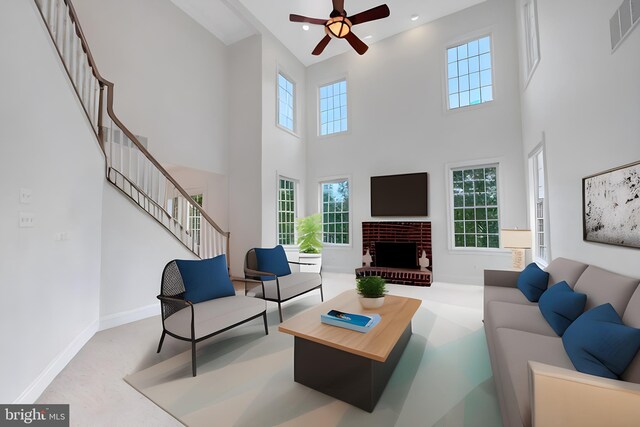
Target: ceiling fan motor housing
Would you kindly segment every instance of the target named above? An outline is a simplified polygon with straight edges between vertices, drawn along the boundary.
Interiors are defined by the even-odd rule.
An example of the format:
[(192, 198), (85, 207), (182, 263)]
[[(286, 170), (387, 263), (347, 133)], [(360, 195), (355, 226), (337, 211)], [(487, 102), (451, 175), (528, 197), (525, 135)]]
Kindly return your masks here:
[(325, 25), (325, 30), (326, 34), (332, 37), (337, 38), (343, 38), (347, 36), (351, 31), (352, 24), (350, 20), (343, 16), (337, 16), (329, 19)]

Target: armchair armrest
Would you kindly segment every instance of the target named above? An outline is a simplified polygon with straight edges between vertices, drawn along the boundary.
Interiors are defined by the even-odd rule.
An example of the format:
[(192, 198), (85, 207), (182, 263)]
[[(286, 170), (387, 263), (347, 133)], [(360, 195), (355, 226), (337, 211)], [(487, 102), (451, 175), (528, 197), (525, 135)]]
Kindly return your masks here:
[(308, 263), (304, 263), (292, 261), (288, 261), (288, 263), (293, 264), (300, 265), (313, 266), (318, 264)]
[(187, 306), (193, 306), (192, 302), (189, 301), (181, 298), (170, 297), (162, 295), (158, 295), (157, 298), (162, 302), (172, 304), (177, 304)]
[(517, 280), (520, 273), (521, 272), (509, 270), (484, 270), (484, 286), (512, 287), (513, 288), (517, 287)]
[(244, 271), (245, 275), (252, 277), (269, 276), (277, 277), (277, 275), (273, 273), (249, 269), (245, 267)]
[(245, 296), (247, 295), (248, 291), (247, 284), (250, 283), (257, 284), (253, 288), (257, 287), (258, 285), (262, 286), (263, 290), (263, 296), (264, 294), (264, 285), (262, 281), (249, 278), (243, 278), (235, 276), (230, 276), (231, 281), (240, 281), (244, 282), (244, 290)]
[(560, 426), (564, 427), (581, 426), (579, 427), (612, 425), (619, 426), (635, 426), (640, 418), (640, 384), (633, 383), (603, 378), (537, 362), (529, 361), (529, 376), (532, 423), (534, 427)]

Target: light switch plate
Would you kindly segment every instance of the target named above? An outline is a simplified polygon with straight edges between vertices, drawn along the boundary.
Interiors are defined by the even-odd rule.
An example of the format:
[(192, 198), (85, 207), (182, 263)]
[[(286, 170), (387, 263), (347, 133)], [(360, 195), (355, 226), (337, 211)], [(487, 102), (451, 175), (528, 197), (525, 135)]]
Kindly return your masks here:
[(28, 188), (21, 188), (20, 191), (20, 203), (23, 204), (30, 204), (32, 200), (32, 190)]
[(20, 212), (19, 215), (19, 227), (22, 228), (33, 228), (35, 225), (35, 214), (31, 212)]

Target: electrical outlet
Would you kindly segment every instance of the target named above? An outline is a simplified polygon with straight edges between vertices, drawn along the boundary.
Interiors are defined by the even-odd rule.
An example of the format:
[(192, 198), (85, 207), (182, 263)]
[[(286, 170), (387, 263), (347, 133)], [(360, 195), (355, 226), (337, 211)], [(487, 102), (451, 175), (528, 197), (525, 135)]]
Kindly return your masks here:
[(20, 212), (19, 215), (19, 227), (22, 228), (33, 228), (35, 225), (35, 217), (34, 213), (30, 212)]
[(32, 201), (32, 190), (28, 188), (21, 188), (20, 191), (20, 203), (23, 204), (30, 204)]

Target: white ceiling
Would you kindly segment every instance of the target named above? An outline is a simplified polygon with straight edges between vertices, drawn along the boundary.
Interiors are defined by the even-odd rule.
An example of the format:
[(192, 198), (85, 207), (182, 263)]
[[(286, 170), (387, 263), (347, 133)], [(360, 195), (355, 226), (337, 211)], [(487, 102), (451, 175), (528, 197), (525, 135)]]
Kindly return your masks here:
[[(266, 29), (278, 39), (306, 66), (345, 52), (357, 55), (345, 40), (332, 40), (322, 55), (316, 57), (310, 53), (325, 34), (322, 26), (311, 25), (309, 31), (302, 31), (302, 24), (289, 22), (289, 13), (324, 19), (328, 17), (332, 8), (332, 0), (170, 0), (228, 45)], [(389, 18), (359, 25), (354, 27), (354, 33), (369, 45), (394, 35), (485, 1), (486, 0), (345, 0), (345, 9), (350, 16), (386, 2), (392, 12)], [(415, 22), (410, 19), (415, 14), (420, 16)], [(366, 35), (372, 38), (365, 39)]]

